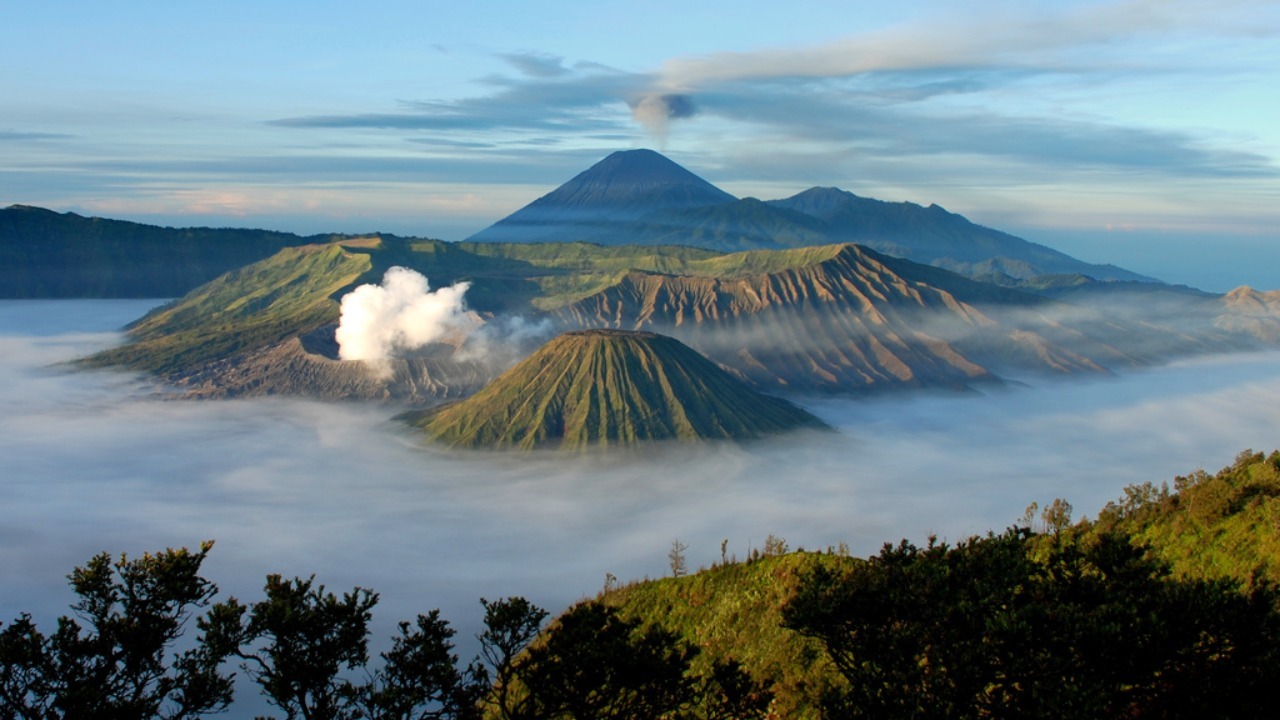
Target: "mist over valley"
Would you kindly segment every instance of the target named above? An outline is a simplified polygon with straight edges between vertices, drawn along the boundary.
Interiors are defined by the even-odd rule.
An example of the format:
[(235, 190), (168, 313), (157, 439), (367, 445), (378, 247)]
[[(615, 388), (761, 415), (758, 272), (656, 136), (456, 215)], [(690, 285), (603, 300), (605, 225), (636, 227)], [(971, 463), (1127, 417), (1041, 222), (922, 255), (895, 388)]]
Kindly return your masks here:
[(201, 402), (164, 400), (144, 376), (116, 371), (73, 371), (59, 364), (121, 341), (116, 329), (153, 304), (146, 301), (7, 301), (0, 304), (3, 404), (0, 456), (9, 492), (0, 512), (0, 614), (9, 618), (26, 609), (47, 623), (69, 603), (65, 573), (98, 551), (139, 553), (216, 539), (206, 572), (226, 593), (252, 597), (268, 572), (316, 577), (331, 588), (371, 587), (383, 595), (375, 614), (375, 638), (397, 620), (437, 606), (469, 638), (478, 614), (477, 598), (521, 594), (553, 610), (599, 591), (606, 572), (624, 580), (667, 574), (666, 550), (675, 537), (687, 542), (692, 567), (714, 563), (722, 539), (741, 558), (773, 534), (810, 550), (847, 543), (855, 555), (871, 554), (884, 542), (935, 534), (952, 540), (1011, 525), (1030, 502), (1065, 497), (1080, 514), (1094, 514), (1129, 483), (1161, 482), (1202, 467), (1214, 471), (1247, 447), (1269, 451), (1280, 416), (1280, 355), (1259, 352), (1205, 357), (1134, 371), (1057, 381), (1035, 375), (1011, 386), (971, 393), (913, 394), (869, 398), (798, 398), (800, 404), (837, 429), (837, 434), (796, 434), (743, 446), (720, 443), (610, 458), (454, 453), (434, 449), (390, 419), (393, 406), (270, 398)]

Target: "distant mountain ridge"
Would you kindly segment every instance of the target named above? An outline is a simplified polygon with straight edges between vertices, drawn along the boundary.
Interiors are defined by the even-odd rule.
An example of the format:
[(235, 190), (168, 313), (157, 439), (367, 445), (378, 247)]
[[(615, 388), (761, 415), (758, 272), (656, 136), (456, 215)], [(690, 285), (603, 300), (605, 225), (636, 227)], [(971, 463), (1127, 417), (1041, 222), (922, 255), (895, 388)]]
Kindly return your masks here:
[(281, 249), (328, 240), (329, 236), (304, 237), (288, 233), (260, 230), (200, 228), (178, 229), (65, 213), (30, 206), (14, 205), (0, 209), (0, 298), (74, 298), (177, 297), (225, 273), (272, 256)]
[(998, 272), (1021, 280), (1048, 274), (1082, 274), (1098, 280), (1159, 282), (1116, 266), (1088, 263), (1047, 247), (973, 223), (936, 205), (925, 207), (907, 202), (891, 203), (858, 196), (836, 188), (811, 188), (787, 199), (762, 201), (752, 198), (737, 199), (653, 150), (616, 151), (553, 191), (467, 239), (476, 242), (591, 242), (606, 245), (688, 245), (726, 252), (857, 242), (889, 255), (941, 267), (972, 276)]

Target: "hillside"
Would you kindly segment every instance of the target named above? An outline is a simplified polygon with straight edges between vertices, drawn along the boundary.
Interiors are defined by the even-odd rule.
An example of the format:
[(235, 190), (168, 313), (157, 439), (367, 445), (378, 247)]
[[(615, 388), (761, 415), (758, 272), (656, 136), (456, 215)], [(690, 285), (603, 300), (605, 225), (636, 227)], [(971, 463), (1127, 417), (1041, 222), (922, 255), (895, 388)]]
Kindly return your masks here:
[(693, 663), (693, 671), (703, 675), (716, 660), (734, 659), (754, 678), (772, 680), (775, 717), (803, 720), (818, 717), (819, 701), (824, 691), (844, 682), (817, 642), (782, 627), (782, 607), (798, 589), (801, 579), (818, 568), (853, 569), (865, 561), (836, 554), (801, 552), (757, 556), (742, 562), (731, 560), (687, 576), (638, 582), (602, 592), (598, 600), (619, 610), (624, 617), (661, 625), (702, 650)]
[(468, 399), (427, 412), (412, 421), (434, 441), (455, 448), (527, 450), (546, 447), (570, 450), (634, 446), (660, 440), (746, 440), (803, 428), (825, 428), (820, 421), (791, 403), (755, 392), (682, 343), (658, 334), (609, 330), (568, 332), (555, 338)]
[[(1280, 581), (1280, 455), (1245, 451), (1217, 474), (1198, 471), (1168, 484), (1131, 486), (1095, 520), (1070, 525), (1069, 516), (1046, 512), (1040, 533), (1024, 528), (948, 544), (886, 544), (879, 555), (865, 560), (838, 553), (780, 553), (785, 543), (773, 541), (774, 551), (739, 562), (733, 558), (692, 575), (639, 582), (603, 591), (597, 599), (640, 624), (661, 626), (700, 650), (693, 669), (705, 672), (716, 660), (736, 659), (758, 681), (773, 682), (777, 717), (817, 719), (824, 689), (847, 687), (829, 651), (845, 651), (843, 671), (879, 682), (845, 699), (861, 707), (899, 700), (910, 704), (882, 717), (907, 717), (913, 702), (938, 707), (956, 693), (960, 702), (999, 706), (1029, 691), (1022, 703), (1058, 703), (1051, 717), (1145, 717), (1136, 708), (1179, 707), (1200, 718), (1206, 707), (1276, 705), (1270, 670), (1278, 661), (1273, 646), (1256, 633), (1277, 633), (1274, 583)], [(963, 676), (977, 672), (979, 682), (1010, 684), (999, 693), (967, 693)], [(1111, 701), (1081, 691), (1094, 683), (1114, 696)], [(783, 624), (809, 627), (809, 636), (783, 628)], [(1088, 684), (1078, 686), (1064, 680), (1069, 671)], [(1089, 706), (1118, 702), (1115, 712)], [(1028, 689), (1043, 681), (1050, 683), (1035, 693)]]
[(271, 256), (283, 248), (317, 242), (320, 237), (306, 238), (291, 234), (258, 230), (196, 228), (177, 229), (56, 212), (34, 207), (15, 205), (0, 210), (0, 298), (106, 298), (177, 297), (227, 272)]
[(397, 398), (425, 405), (462, 394), (494, 377), (531, 348), (502, 345), (493, 363), (453, 362), (453, 354), (467, 345), (427, 348), (416, 357), (395, 358), (389, 377), (363, 377), (361, 364), (338, 362), (334, 341), (341, 297), (362, 283), (377, 283), (393, 265), (425, 274), (435, 288), (467, 280), (466, 304), (480, 323), (517, 323), (542, 329), (544, 338), (560, 330), (603, 328), (655, 331), (678, 338), (756, 388), (774, 392), (865, 392), (908, 387), (962, 389), (997, 380), (1004, 373), (1094, 373), (1155, 363), (1182, 354), (1245, 347), (1253, 338), (1212, 325), (1212, 313), (1192, 328), (1178, 325), (1189, 315), (1176, 312), (1153, 323), (1134, 311), (1117, 317), (1106, 307), (1079, 307), (969, 279), (941, 269), (888, 257), (851, 244), (726, 254), (683, 246), (602, 246), (583, 243), (452, 243), (380, 236), (292, 248), (209, 283), (134, 324), (128, 344), (89, 359), (90, 364), (124, 366), (157, 374), (188, 394), (205, 396), (289, 393), (331, 398)]
[(1202, 470), (1174, 478), (1171, 485), (1146, 483), (1125, 488), (1124, 497), (1103, 509), (1095, 522), (1084, 522), (1074, 531), (1088, 536), (1117, 529), (1133, 538), (1134, 542), (1146, 545), (1179, 576), (1207, 579), (1225, 578), (1252, 584), (1257, 578), (1280, 584), (1280, 450), (1267, 455), (1247, 450), (1239, 454), (1233, 464), (1212, 475)]

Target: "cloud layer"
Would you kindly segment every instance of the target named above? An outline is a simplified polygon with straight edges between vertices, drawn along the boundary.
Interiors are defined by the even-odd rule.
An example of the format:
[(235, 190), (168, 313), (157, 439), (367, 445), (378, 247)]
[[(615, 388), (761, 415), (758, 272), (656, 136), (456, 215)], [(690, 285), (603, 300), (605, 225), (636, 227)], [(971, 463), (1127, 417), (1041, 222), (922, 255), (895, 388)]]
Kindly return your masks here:
[(48, 366), (117, 341), (114, 329), (146, 309), (138, 303), (0, 303), (0, 474), (7, 480), (0, 515), (0, 619), (31, 609), (42, 623), (65, 611), (70, 598), (64, 575), (97, 552), (140, 552), (216, 539), (207, 574), (229, 595), (256, 597), (265, 574), (316, 575), (330, 588), (372, 587), (384, 598), (375, 613), (379, 637), (389, 634), (395, 621), (437, 606), (469, 639), (479, 615), (476, 598), (521, 594), (555, 610), (599, 589), (607, 572), (624, 579), (664, 575), (671, 539), (684, 539), (692, 567), (715, 561), (721, 539), (741, 558), (771, 533), (810, 549), (848, 542), (858, 555), (872, 554), (884, 542), (935, 534), (954, 539), (1012, 523), (1030, 502), (1065, 497), (1080, 512), (1093, 514), (1128, 483), (1167, 480), (1200, 467), (1216, 471), (1245, 447), (1272, 450), (1280, 420), (1280, 365), (1274, 355), (1207, 359), (1102, 380), (1045, 382), (986, 396), (907, 395), (873, 401), (823, 400), (805, 404), (841, 431), (835, 438), (796, 436), (761, 445), (676, 448), (615, 461), (581, 461), (552, 456), (471, 456), (437, 452), (388, 419), (394, 407), (273, 400), (186, 403), (153, 400), (138, 377), (113, 373), (71, 373)]

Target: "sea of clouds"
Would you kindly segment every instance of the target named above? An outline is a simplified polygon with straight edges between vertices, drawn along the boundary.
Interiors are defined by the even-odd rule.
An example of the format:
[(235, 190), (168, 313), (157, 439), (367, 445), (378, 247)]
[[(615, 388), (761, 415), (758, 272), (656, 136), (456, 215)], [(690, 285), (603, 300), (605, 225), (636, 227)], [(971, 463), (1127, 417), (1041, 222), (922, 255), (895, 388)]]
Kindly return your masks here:
[(0, 301), (0, 482), (0, 622), (29, 610), (43, 626), (68, 610), (67, 572), (100, 551), (131, 554), (216, 539), (205, 573), (228, 595), (256, 599), (266, 574), (311, 575), (335, 591), (358, 585), (381, 592), (374, 631), (386, 637), (397, 622), (438, 606), (460, 631), (464, 654), (480, 615), (479, 598), (523, 595), (555, 612), (600, 590), (607, 572), (624, 581), (667, 573), (667, 552), (676, 537), (687, 543), (692, 568), (718, 561), (721, 540), (740, 558), (773, 534), (810, 550), (847, 543), (857, 555), (873, 554), (883, 542), (939, 536), (952, 540), (1013, 524), (1028, 504), (1062, 497), (1090, 516), (1131, 483), (1168, 480), (1199, 468), (1216, 471), (1246, 447), (1268, 451), (1280, 445), (1280, 353), (1206, 357), (1112, 377), (1063, 380), (1032, 379), (986, 394), (897, 394), (869, 400), (827, 398), (801, 403), (839, 429), (837, 434), (796, 435), (750, 446), (679, 447), (613, 459), (447, 453), (427, 446), (391, 419), (395, 406), (278, 399), (179, 401), (163, 399), (146, 379), (128, 373), (74, 371), (59, 364), (120, 341), (117, 329), (153, 304), (142, 301)]

